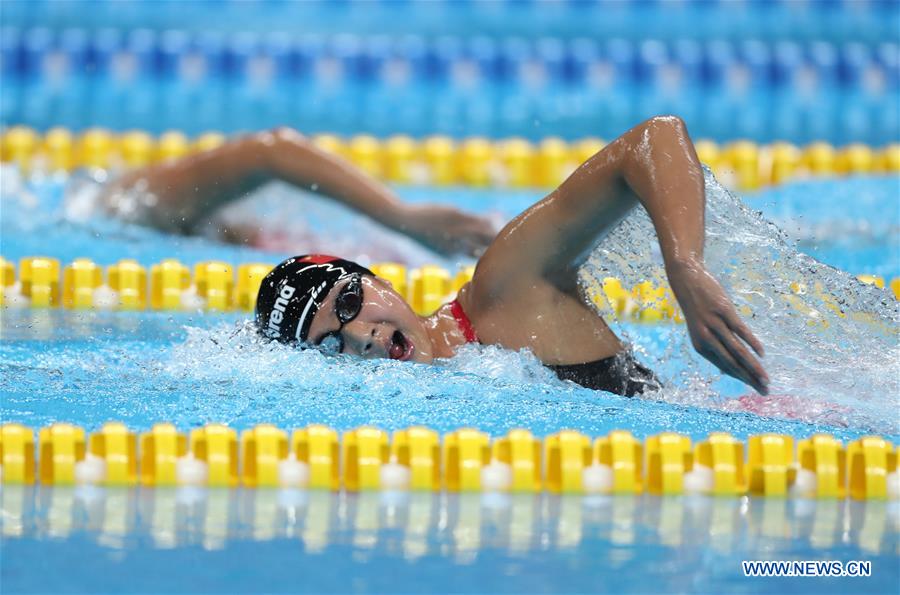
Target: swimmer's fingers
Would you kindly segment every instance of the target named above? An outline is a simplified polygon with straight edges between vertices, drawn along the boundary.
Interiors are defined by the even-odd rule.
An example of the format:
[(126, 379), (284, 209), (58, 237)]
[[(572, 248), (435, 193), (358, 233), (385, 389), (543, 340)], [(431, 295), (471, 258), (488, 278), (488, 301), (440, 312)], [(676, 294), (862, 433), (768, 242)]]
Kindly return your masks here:
[(742, 373), (730, 357), (726, 355), (727, 352), (723, 349), (718, 349), (711, 344), (705, 344), (698, 348), (695, 347), (700, 354), (714, 365), (721, 371), (750, 385), (749, 379), (744, 378)]
[(748, 385), (752, 385), (750, 377), (742, 370), (728, 353), (727, 349), (722, 343), (717, 334), (708, 325), (691, 331), (693, 346), (697, 352), (723, 372), (740, 380)]
[(752, 379), (745, 371), (740, 368), (733, 358), (724, 349), (723, 351), (707, 357), (707, 358), (723, 372), (733, 377), (750, 386), (754, 386)]
[(429, 238), (433, 248), (447, 255), (463, 254), (472, 257), (479, 257), (493, 240), (496, 233), (488, 220), (460, 213), (448, 215), (443, 223), (442, 227)]
[(735, 376), (754, 388), (761, 394), (767, 394), (768, 376), (757, 359), (746, 348), (723, 322), (721, 325), (713, 325), (711, 329), (726, 350), (721, 354), (722, 358), (739, 371), (739, 375)]
[(721, 316), (723, 328), (717, 330), (717, 334), (732, 354), (738, 361), (743, 363), (744, 367), (756, 377), (767, 383), (768, 377), (761, 363), (742, 345), (741, 340), (750, 345), (759, 356), (764, 356), (762, 345), (749, 329), (732, 309), (729, 315)]
[(750, 386), (756, 387), (751, 376), (743, 369), (738, 364), (721, 342), (715, 341), (716, 345), (711, 342), (698, 352), (702, 355), (723, 372), (741, 381)]
[(448, 256), (464, 255), (470, 257), (476, 257), (484, 250), (478, 242), (467, 237), (447, 237), (444, 244), (440, 247), (439, 251)]
[(761, 357), (765, 356), (763, 345), (756, 337), (747, 325), (740, 318), (734, 310), (722, 317), (726, 325), (746, 343)]

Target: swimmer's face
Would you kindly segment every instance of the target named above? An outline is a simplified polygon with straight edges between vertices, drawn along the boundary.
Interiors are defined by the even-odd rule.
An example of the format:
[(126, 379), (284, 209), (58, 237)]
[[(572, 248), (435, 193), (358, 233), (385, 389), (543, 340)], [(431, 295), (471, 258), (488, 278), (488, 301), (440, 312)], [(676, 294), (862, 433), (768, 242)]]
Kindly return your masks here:
[(351, 283), (351, 279), (345, 279), (333, 287), (313, 318), (308, 335), (308, 341), (335, 349), (342, 346), (341, 352), (360, 356), (367, 359), (384, 358), (427, 363), (433, 360), (431, 341), (422, 321), (386, 280), (364, 274), (361, 278), (362, 299), (358, 314), (342, 326), (337, 313), (342, 306), (347, 312), (347, 303), (353, 304), (353, 298), (341, 297)]

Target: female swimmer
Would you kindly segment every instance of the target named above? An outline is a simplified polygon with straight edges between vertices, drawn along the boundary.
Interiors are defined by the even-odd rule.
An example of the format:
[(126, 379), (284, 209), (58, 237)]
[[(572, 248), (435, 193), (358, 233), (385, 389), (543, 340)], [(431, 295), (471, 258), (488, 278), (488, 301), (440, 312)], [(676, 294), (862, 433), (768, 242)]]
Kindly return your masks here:
[(705, 189), (701, 167), (683, 122), (674, 116), (656, 117), (636, 126), (586, 161), (560, 187), (509, 222), (478, 261), (473, 279), (459, 291), (456, 299), (425, 319), (417, 316), (390, 284), (356, 263), (321, 255), (296, 257), (279, 264), (264, 280), (259, 291), (256, 319), (260, 332), (279, 341), (322, 345), (328, 349), (369, 358), (379, 357), (424, 362), (451, 356), (460, 345), (475, 341), (515, 350), (527, 348), (560, 376), (591, 388), (632, 395), (659, 387), (653, 373), (636, 361), (579, 292), (576, 272), (594, 246), (638, 204), (645, 208), (654, 224), (670, 285), (682, 309), (694, 349), (722, 370), (766, 394), (769, 377), (747, 346), (762, 357), (763, 347), (739, 317), (724, 290), (703, 265)]
[[(269, 181), (279, 180), (332, 199), (368, 216), (391, 229), (407, 235), (433, 250), (446, 254), (460, 253), (479, 255), (495, 236), (495, 231), (486, 220), (463, 213), (453, 208), (434, 205), (410, 205), (402, 203), (392, 191), (340, 158), (319, 149), (298, 132), (287, 127), (238, 138), (210, 151), (132, 171), (107, 186), (101, 199), (106, 209), (119, 218), (176, 233), (190, 234), (203, 225), (212, 223), (212, 215), (221, 207), (245, 196)], [(218, 235), (223, 239), (238, 242), (252, 241), (254, 232), (248, 227), (226, 229)]]

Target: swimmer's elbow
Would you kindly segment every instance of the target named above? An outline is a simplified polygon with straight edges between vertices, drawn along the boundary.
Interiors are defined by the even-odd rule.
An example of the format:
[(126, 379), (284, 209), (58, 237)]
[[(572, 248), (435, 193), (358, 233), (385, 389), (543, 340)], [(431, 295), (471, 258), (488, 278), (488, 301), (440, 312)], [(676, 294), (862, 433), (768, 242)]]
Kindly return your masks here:
[(625, 158), (623, 162), (623, 171), (640, 172), (652, 171), (661, 165), (668, 164), (674, 155), (689, 155), (693, 153), (692, 143), (683, 119), (674, 115), (657, 115), (643, 122), (631, 130), (627, 135)]
[(278, 127), (259, 134), (267, 136), (271, 143), (280, 144), (291, 144), (295, 145), (300, 144), (305, 145), (309, 144), (309, 140), (300, 131), (288, 126), (278, 126)]
[(669, 136), (674, 135), (680, 137), (688, 137), (687, 128), (683, 119), (676, 115), (658, 115), (652, 117), (644, 122), (641, 126), (651, 138), (662, 136)]
[(258, 173), (264, 178), (274, 177), (283, 178), (298, 161), (302, 161), (313, 149), (313, 143), (305, 136), (295, 129), (288, 127), (277, 127), (253, 134), (254, 150), (252, 161), (257, 162)]
[(295, 129), (285, 126), (281, 126), (265, 131), (257, 133), (255, 140), (259, 143), (266, 147), (281, 148), (287, 146), (291, 146), (295, 147), (299, 146), (308, 147), (311, 143), (307, 137)]

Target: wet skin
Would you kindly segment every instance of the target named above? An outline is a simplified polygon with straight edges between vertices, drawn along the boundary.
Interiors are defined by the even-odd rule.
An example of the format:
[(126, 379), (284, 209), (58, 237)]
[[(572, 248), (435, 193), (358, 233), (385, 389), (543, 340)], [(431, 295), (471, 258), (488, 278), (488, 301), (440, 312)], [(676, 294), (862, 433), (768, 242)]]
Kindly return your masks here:
[(361, 278), (363, 303), (358, 315), (342, 326), (335, 311), (335, 302), (342, 289), (351, 281), (345, 280), (334, 286), (324, 300), (313, 318), (308, 335), (310, 343), (317, 344), (330, 333), (340, 330), (344, 343), (344, 352), (366, 358), (386, 358), (429, 363), (435, 358), (443, 358), (452, 356), (456, 348), (466, 342), (464, 335), (446, 305), (427, 318), (416, 315), (406, 301), (394, 289), (389, 281), (373, 276), (365, 275)]
[(171, 232), (190, 234), (205, 226), (215, 226), (223, 240), (239, 243), (255, 240), (260, 230), (250, 225), (223, 227), (215, 215), (220, 208), (244, 197), (270, 181), (278, 180), (340, 203), (442, 254), (480, 254), (495, 236), (494, 226), (484, 218), (462, 212), (450, 206), (405, 204), (392, 190), (343, 159), (320, 149), (311, 141), (298, 132), (286, 127), (235, 138), (215, 149), (133, 170), (105, 187), (102, 201), (113, 214), (117, 214), (124, 199), (135, 198), (142, 204), (137, 222)]
[[(767, 394), (769, 378), (753, 352), (763, 357), (763, 346), (738, 315), (730, 299), (703, 262), (705, 191), (702, 169), (683, 122), (674, 116), (652, 118), (625, 133), (579, 167), (560, 187), (511, 221), (497, 236), (479, 260), (472, 281), (458, 293), (458, 301), (470, 319), (481, 342), (515, 350), (529, 349), (546, 365), (580, 364), (613, 356), (624, 346), (582, 295), (577, 280), (577, 270), (600, 240), (637, 206), (644, 207), (653, 222), (671, 288), (680, 304), (694, 348), (722, 371)], [(424, 362), (451, 355), (465, 340), (446, 306), (427, 319), (416, 316), (402, 298), (380, 279), (366, 278), (364, 304), (358, 317), (342, 329), (348, 352), (368, 357), (390, 357), (392, 335), (399, 330), (415, 347), (409, 359)], [(334, 289), (314, 319), (310, 336), (313, 340), (339, 326), (333, 311)]]

